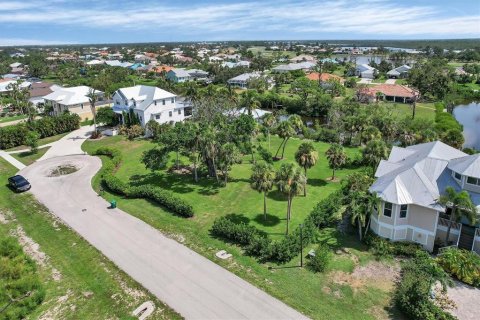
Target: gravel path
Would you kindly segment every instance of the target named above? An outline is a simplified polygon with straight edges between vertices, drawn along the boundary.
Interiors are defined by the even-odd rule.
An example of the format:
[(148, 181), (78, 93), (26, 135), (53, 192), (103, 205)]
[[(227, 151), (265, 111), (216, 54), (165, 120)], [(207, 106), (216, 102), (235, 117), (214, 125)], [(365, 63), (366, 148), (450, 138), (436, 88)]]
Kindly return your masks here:
[(448, 288), (448, 297), (454, 301), (457, 306), (457, 310), (449, 311), (454, 315), (460, 320), (475, 320), (480, 318), (480, 289), (475, 288), (462, 283), (455, 280), (455, 286), (451, 288)]

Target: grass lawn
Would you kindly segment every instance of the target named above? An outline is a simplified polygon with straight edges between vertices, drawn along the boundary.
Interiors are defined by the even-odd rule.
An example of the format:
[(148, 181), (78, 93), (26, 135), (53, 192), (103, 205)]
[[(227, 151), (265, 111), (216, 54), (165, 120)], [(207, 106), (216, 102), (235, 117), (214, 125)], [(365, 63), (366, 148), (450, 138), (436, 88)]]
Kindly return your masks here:
[[(179, 315), (164, 305), (129, 277), (121, 271), (111, 262), (74, 232), (55, 219), (30, 193), (16, 194), (6, 187), (5, 183), (8, 177), (16, 173), (16, 169), (0, 158), (0, 214), (9, 218), (7, 223), (0, 223), (0, 237), (5, 237), (18, 227), (22, 227), (28, 237), (40, 245), (39, 250), (45, 253), (48, 257), (46, 265), (38, 268), (39, 273), (46, 292), (45, 302), (30, 315), (29, 319), (36, 319), (43, 315), (45, 319), (134, 319), (130, 314), (136, 307), (145, 301), (150, 300), (157, 304), (153, 319), (180, 319)], [(53, 273), (57, 275), (54, 280)]]
[(38, 149), (37, 153), (32, 153), (29, 151), (19, 153), (11, 154), (12, 156), (27, 166), (33, 163), (40, 158), (47, 152), (50, 147), (46, 147), (44, 148)]
[[(189, 202), (194, 207), (195, 217), (186, 219), (175, 216), (149, 201), (141, 199), (127, 199), (104, 191), (103, 195), (107, 200), (116, 199), (120, 208), (146, 222), (203, 255), (315, 319), (322, 319), (328, 314), (331, 319), (374, 319), (379, 311), (388, 318), (391, 301), (391, 286), (387, 289), (379, 286), (376, 280), (367, 280), (359, 287), (340, 281), (337, 276), (342, 275), (348, 278), (356, 266), (362, 266), (373, 260), (373, 256), (366, 249), (354, 236), (340, 235), (334, 230), (323, 230), (318, 240), (327, 242), (336, 248), (348, 248), (348, 254), (336, 254), (328, 273), (315, 274), (306, 269), (296, 268), (299, 263), (299, 257), (284, 266), (260, 263), (250, 257), (243, 255), (241, 248), (214, 238), (208, 232), (215, 218), (227, 215), (255, 226), (269, 234), (272, 238), (281, 239), (285, 231), (286, 200), (279, 192), (274, 190), (268, 194), (267, 205), (269, 214), (266, 223), (263, 219), (263, 200), (262, 195), (251, 189), (249, 183), (251, 167), (247, 155), (242, 164), (235, 165), (230, 175), (230, 181), (226, 187), (219, 187), (210, 179), (203, 177), (198, 184), (193, 183), (191, 175), (170, 174), (164, 171), (153, 173), (145, 169), (140, 161), (141, 153), (155, 145), (145, 140), (128, 141), (120, 135), (96, 141), (86, 141), (83, 146), (85, 151), (92, 153), (98, 148), (107, 146), (117, 148), (123, 151), (123, 162), (116, 175), (123, 180), (136, 185), (148, 183), (158, 185), (175, 193)], [(307, 197), (299, 196), (293, 200), (291, 228), (297, 227), (310, 212), (317, 202), (339, 188), (341, 183), (327, 180), (331, 175), (324, 153), (330, 145), (323, 143), (315, 143), (319, 156), (319, 163), (308, 171)], [(283, 161), (294, 161), (293, 155), (301, 141), (293, 138), (287, 145), (285, 153), (286, 159), (275, 163), (276, 168)], [(222, 248), (233, 254), (234, 258), (226, 261), (217, 259), (214, 254)], [(272, 137), (270, 150), (274, 153), (280, 142), (280, 138)], [(338, 170), (338, 177), (344, 177), (353, 172), (353, 169)], [(360, 152), (355, 148), (345, 149), (351, 158)], [(92, 182), (96, 190), (100, 190), (100, 179), (97, 175)], [(305, 252), (316, 247), (312, 244)], [(262, 142), (264, 146), (268, 148), (268, 142)]]
[[(416, 108), (416, 118), (420, 118), (428, 120), (434, 121), (435, 115), (435, 109), (433, 103), (417, 103)], [(407, 116), (412, 117), (412, 108), (411, 104), (396, 103), (386, 102), (380, 102), (384, 105), (393, 110), (394, 114), (397, 114), (401, 116)]]
[[(69, 132), (65, 133), (64, 133), (56, 135), (50, 137), (46, 137), (38, 140), (38, 145), (40, 146), (48, 144), (59, 140), (63, 137), (69, 133)], [(13, 148), (7, 149), (4, 151), (14, 151), (26, 149), (29, 149), (30, 147), (25, 145), (21, 145)]]
[(15, 115), (17, 116), (5, 117), (0, 117), (0, 123), (4, 123), (13, 121), (17, 120), (26, 119), (27, 117), (27, 115)]

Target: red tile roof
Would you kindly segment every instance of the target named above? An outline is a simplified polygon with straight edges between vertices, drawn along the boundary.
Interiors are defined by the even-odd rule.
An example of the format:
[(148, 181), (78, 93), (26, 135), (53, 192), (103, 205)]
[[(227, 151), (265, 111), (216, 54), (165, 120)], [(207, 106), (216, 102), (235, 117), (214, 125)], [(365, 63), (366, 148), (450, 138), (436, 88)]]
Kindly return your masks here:
[(395, 84), (379, 84), (372, 87), (369, 87), (368, 90), (371, 95), (376, 95), (377, 92), (380, 92), (386, 96), (393, 96), (398, 97), (413, 98), (415, 94), (419, 94), (416, 91), (406, 86)]
[[(332, 80), (336, 80), (342, 83), (346, 80), (345, 79), (339, 76), (333, 74), (327, 73), (322, 73), (321, 76), (321, 81), (325, 82), (332, 79)], [(307, 76), (308, 79), (315, 81), (319, 81), (319, 76), (320, 74), (316, 72), (313, 72), (308, 75)]]

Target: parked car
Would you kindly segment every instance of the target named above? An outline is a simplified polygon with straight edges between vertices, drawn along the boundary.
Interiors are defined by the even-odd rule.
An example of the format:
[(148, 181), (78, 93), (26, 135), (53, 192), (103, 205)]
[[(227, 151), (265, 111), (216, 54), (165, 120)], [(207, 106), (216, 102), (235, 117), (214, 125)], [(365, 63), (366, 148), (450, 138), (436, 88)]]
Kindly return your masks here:
[(21, 175), (17, 175), (9, 178), (8, 179), (9, 186), (15, 191), (18, 192), (22, 192), (27, 191), (31, 188), (31, 184), (22, 176)]

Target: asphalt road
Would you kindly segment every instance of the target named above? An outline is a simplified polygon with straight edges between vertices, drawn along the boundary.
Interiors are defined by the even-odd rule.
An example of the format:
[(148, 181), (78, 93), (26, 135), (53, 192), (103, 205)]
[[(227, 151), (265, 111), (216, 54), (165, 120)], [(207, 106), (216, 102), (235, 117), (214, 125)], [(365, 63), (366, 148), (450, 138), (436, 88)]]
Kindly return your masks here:
[[(91, 187), (91, 179), (101, 166), (101, 162), (99, 158), (83, 155), (76, 155), (52, 158), (37, 162), (22, 170), (21, 174), (27, 177), (32, 184), (31, 192), (57, 216), (128, 274), (164, 302), (188, 319), (306, 319), (303, 315), (228, 271), (177, 242), (164, 236), (157, 230), (140, 220), (118, 209), (108, 209), (108, 203), (94, 192)], [(57, 166), (68, 162), (81, 169), (73, 174), (57, 177), (48, 177), (50, 171)]]

